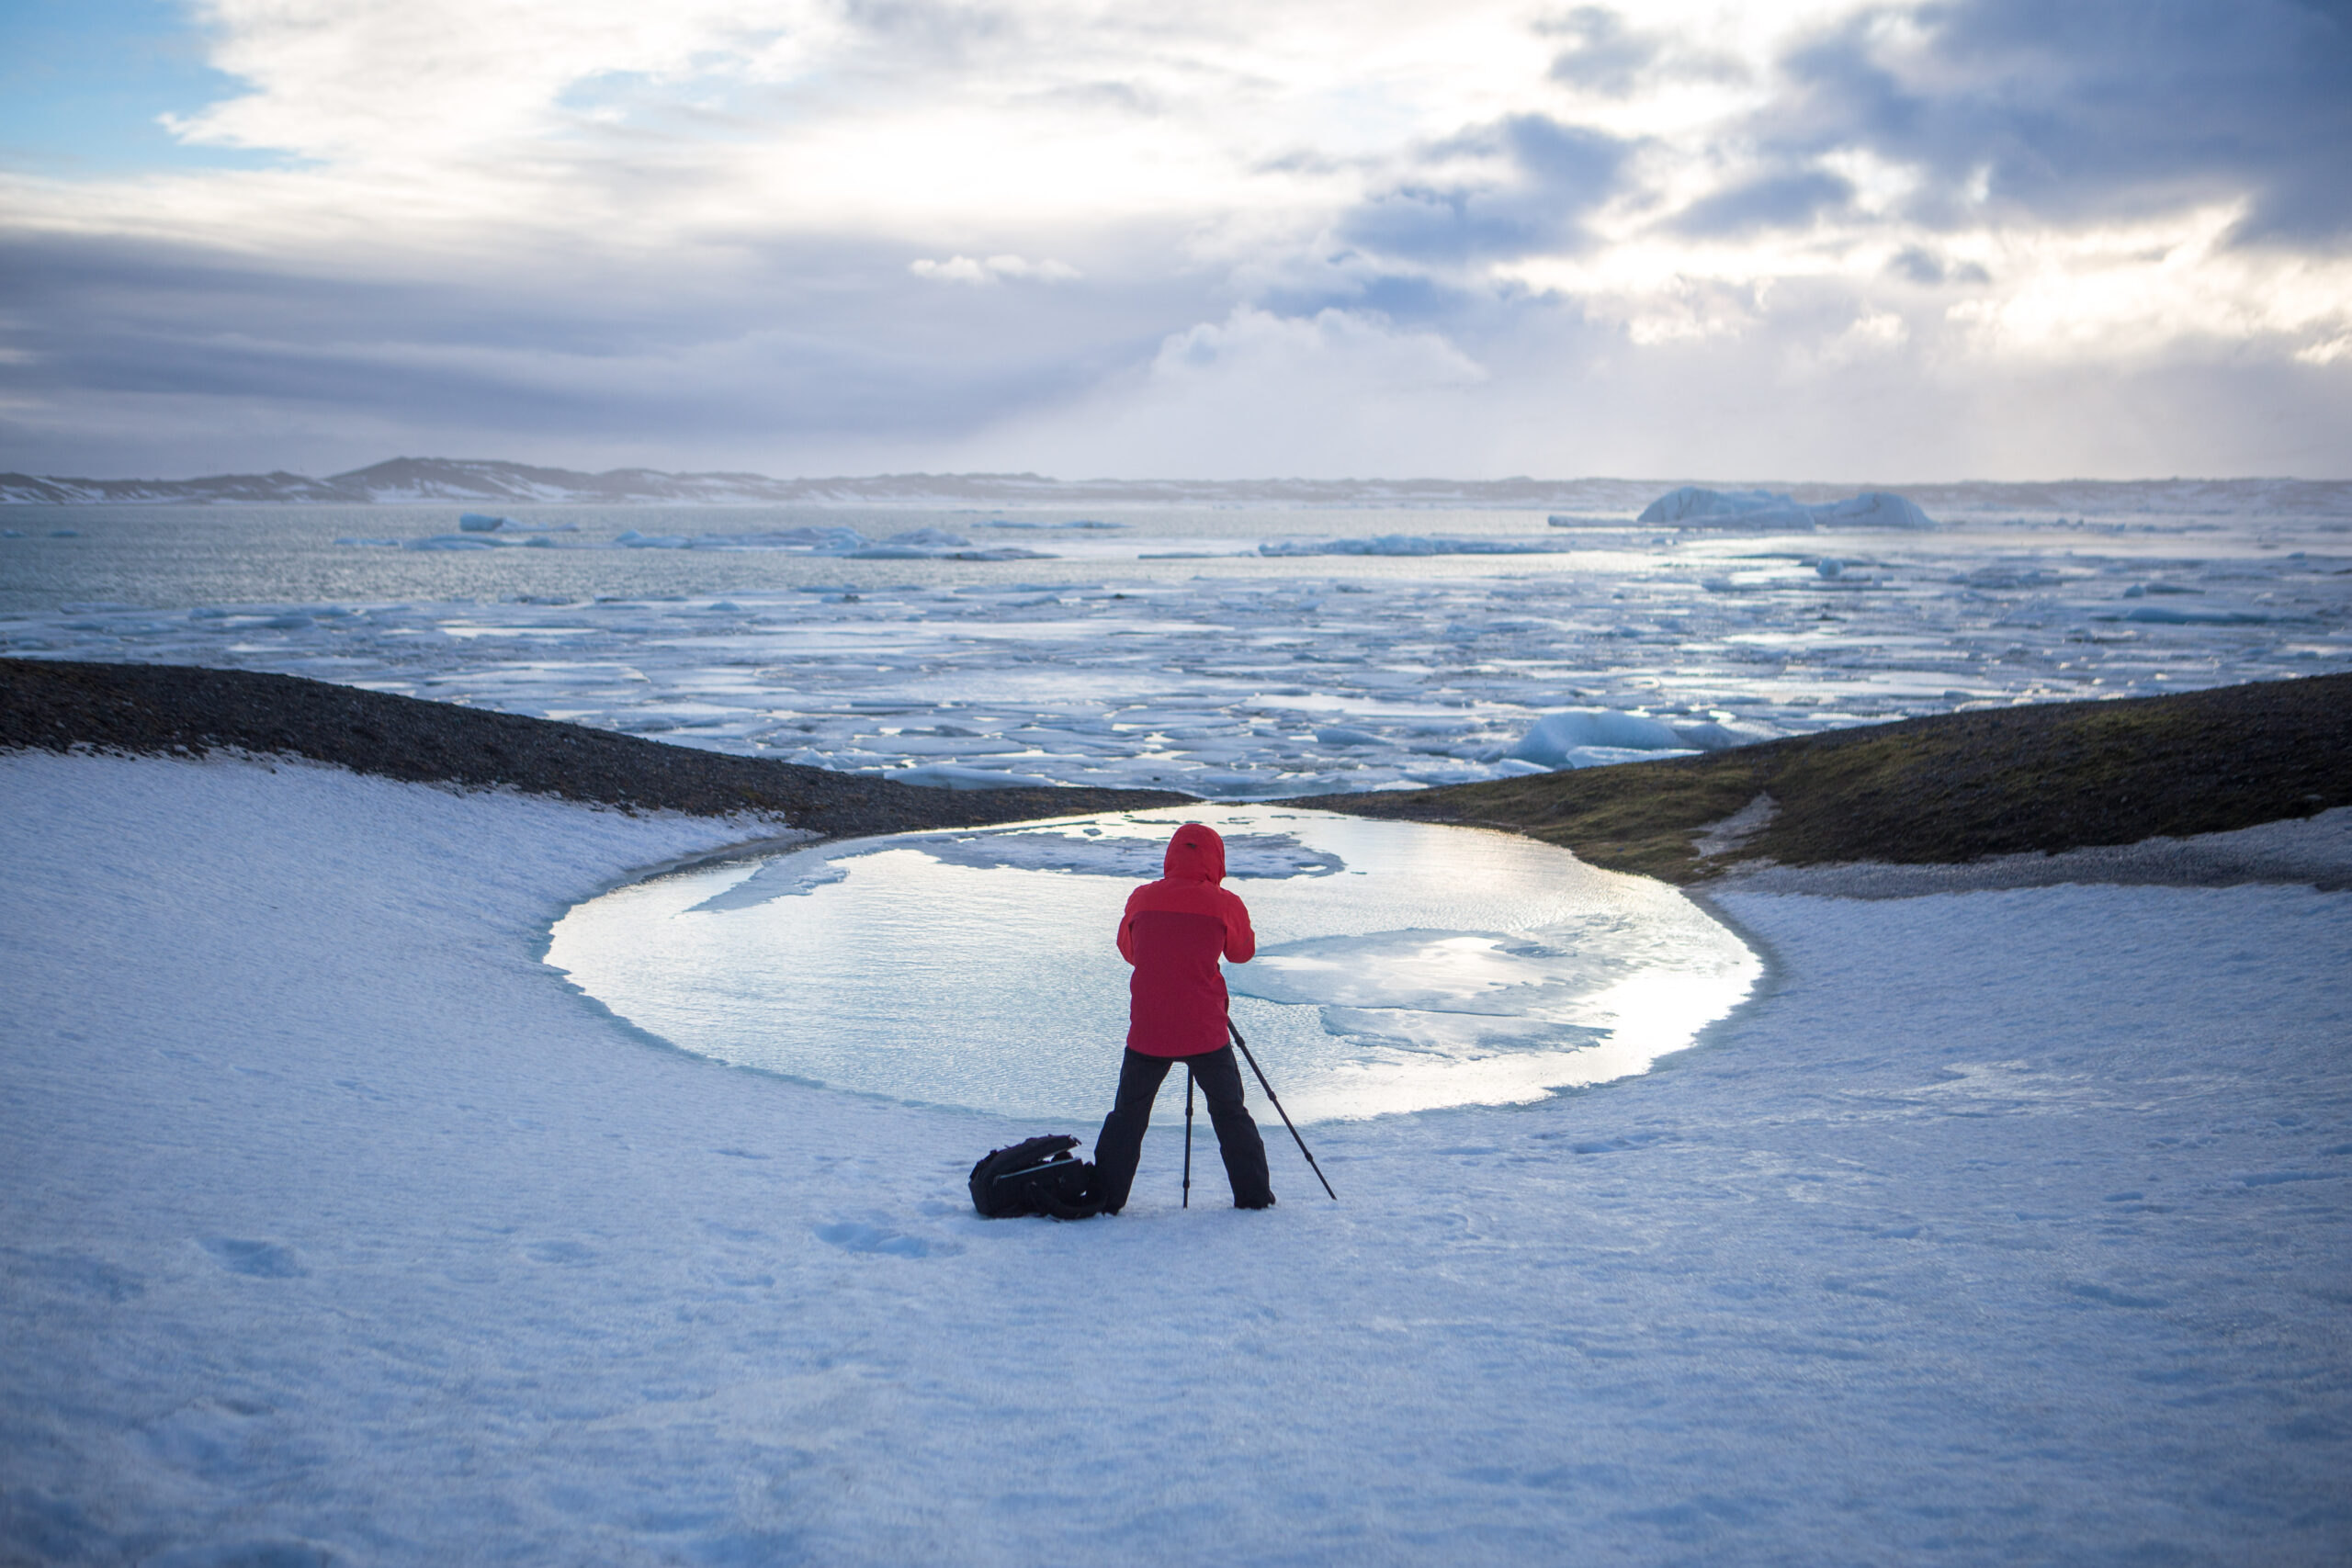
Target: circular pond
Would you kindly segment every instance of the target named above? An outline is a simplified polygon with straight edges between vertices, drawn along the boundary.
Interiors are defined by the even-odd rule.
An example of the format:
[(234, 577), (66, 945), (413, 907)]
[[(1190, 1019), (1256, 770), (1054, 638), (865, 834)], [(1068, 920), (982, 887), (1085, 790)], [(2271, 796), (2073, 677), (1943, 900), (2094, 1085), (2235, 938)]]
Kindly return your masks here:
[[(1107, 1110), (1125, 1038), (1127, 971), (1113, 938), (1127, 892), (1159, 874), (1161, 848), (1182, 818), (1159, 811), (837, 842), (659, 876), (580, 904), (555, 925), (548, 960), (615, 1012), (684, 1050), (839, 1089), (1031, 1119), (1092, 1122)], [(1261, 946), (1252, 964), (1226, 966), (1236, 1020), (1294, 1117), (1306, 1122), (1517, 1100), (1642, 1071), (1746, 997), (1761, 964), (1731, 932), (1666, 885), (1596, 870), (1559, 849), (1509, 835), (1266, 807), (1199, 807), (1196, 815), (1227, 837), (1230, 886), (1250, 905)]]

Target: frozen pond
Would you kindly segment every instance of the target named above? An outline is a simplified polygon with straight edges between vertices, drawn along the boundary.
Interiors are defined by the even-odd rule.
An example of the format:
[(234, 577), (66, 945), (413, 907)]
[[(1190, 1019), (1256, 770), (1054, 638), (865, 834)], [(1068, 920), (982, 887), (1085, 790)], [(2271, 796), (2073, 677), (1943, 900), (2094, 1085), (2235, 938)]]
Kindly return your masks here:
[[(1127, 892), (1159, 874), (1161, 848), (1182, 817), (1157, 812), (846, 841), (658, 877), (579, 905), (555, 925), (548, 960), (617, 1014), (684, 1050), (847, 1090), (1090, 1126), (1107, 1110), (1125, 1035), (1127, 972), (1112, 942)], [(1201, 817), (1227, 838), (1232, 886), (1250, 907), (1261, 946), (1253, 964), (1226, 966), (1237, 1021), (1295, 1118), (1326, 1120), (1522, 1100), (1642, 1071), (1744, 998), (1761, 970), (1758, 957), (1721, 925), (1665, 885), (1597, 870), (1552, 846), (1496, 833), (1250, 806), (1204, 808)]]

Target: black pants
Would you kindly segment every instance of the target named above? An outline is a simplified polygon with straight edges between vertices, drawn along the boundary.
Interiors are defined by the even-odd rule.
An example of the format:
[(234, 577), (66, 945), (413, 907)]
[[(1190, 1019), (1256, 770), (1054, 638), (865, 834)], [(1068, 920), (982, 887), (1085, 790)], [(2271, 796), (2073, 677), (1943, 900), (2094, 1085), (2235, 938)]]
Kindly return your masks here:
[(1205, 1098), (1237, 1207), (1262, 1207), (1272, 1201), (1264, 1145), (1255, 1123), (1245, 1107), (1242, 1077), (1230, 1044), (1204, 1055), (1177, 1058), (1157, 1057), (1128, 1050), (1124, 1055), (1114, 1107), (1103, 1123), (1094, 1152), (1098, 1192), (1106, 1212), (1116, 1213), (1127, 1201), (1155, 1098), (1170, 1068), (1188, 1066)]

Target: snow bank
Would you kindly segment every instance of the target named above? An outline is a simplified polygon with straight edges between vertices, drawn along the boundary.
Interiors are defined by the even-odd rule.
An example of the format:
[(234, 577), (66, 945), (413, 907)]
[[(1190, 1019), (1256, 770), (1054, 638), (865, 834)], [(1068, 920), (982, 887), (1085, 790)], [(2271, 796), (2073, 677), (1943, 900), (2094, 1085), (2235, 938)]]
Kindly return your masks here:
[[(0, 1074), (9, 1124), (0, 1153), (0, 1559), (51, 1562), (1252, 1563), (2344, 1561), (2345, 1233), (2352, 1204), (2342, 976), (2352, 971), (2352, 898), (2289, 888), (2061, 887), (1872, 903), (1733, 893), (1721, 904), (1776, 957), (1772, 990), (1697, 1048), (1645, 1077), (1523, 1108), (1428, 1114), (1319, 1129), (1314, 1147), (1343, 1201), (1324, 1201), (1269, 1117), (1279, 1209), (1235, 1213), (1204, 1146), (1192, 1212), (1177, 1210), (1181, 1088), (1165, 1100), (1128, 1214), (1078, 1225), (978, 1221), (960, 1190), (972, 1159), (1015, 1131), (982, 1117), (896, 1108), (707, 1064), (635, 1039), (535, 961), (551, 917), (627, 870), (714, 847), (729, 828), (366, 780), (320, 769), (17, 754), (0, 761)], [(1049, 964), (1006, 931), (1002, 962)]]

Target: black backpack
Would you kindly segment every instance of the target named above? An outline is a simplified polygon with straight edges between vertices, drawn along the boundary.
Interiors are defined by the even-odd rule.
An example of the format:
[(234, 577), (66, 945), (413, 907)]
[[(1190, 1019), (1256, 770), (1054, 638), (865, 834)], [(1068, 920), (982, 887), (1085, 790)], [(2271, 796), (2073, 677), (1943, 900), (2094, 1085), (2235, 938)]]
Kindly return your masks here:
[(978, 1162), (971, 1172), (970, 1190), (975, 1207), (982, 1216), (990, 1218), (1044, 1214), (1061, 1221), (1089, 1218), (1100, 1212), (1100, 1201), (1093, 1196), (1094, 1166), (1069, 1153), (1080, 1141), (1072, 1135), (1040, 1135), (990, 1153)]

